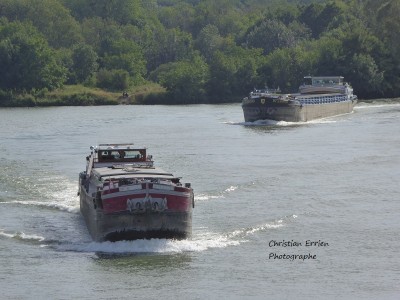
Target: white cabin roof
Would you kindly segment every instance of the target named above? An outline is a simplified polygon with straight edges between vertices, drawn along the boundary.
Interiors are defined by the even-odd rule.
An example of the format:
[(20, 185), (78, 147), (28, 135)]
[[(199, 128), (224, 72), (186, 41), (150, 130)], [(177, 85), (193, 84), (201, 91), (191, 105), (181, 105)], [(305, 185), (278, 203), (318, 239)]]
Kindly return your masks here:
[(106, 167), (93, 169), (92, 173), (100, 179), (108, 177), (117, 178), (162, 178), (169, 179), (176, 178), (172, 173), (167, 172), (160, 168), (152, 167), (143, 167), (143, 168), (127, 166), (123, 168), (112, 168)]
[(116, 143), (112, 144), (100, 144), (97, 146), (97, 150), (113, 150), (130, 149), (145, 149), (145, 147), (135, 147), (133, 143)]

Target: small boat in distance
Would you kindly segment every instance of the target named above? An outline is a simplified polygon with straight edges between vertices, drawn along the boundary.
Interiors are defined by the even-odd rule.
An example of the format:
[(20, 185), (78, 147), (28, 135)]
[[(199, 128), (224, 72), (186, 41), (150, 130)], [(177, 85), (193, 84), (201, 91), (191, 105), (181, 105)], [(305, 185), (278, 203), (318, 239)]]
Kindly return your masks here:
[(92, 239), (98, 242), (158, 238), (184, 239), (191, 235), (192, 225), (192, 211), (194, 207), (194, 195), (190, 183), (180, 184), (180, 178), (155, 166), (151, 155), (147, 155), (146, 148), (138, 148), (131, 144), (101, 144), (96, 147), (91, 147), (91, 152), (87, 159), (86, 170), (79, 174), (79, 182), (80, 210), (84, 218)]
[(348, 83), (344, 83), (342, 76), (324, 76), (318, 77), (306, 76), (303, 83), (299, 88), (299, 93), (292, 94), (266, 93), (257, 93), (251, 92), (248, 97), (244, 98), (242, 102), (242, 106), (245, 122), (253, 122), (259, 120), (271, 120), (293, 122), (305, 122), (315, 119), (328, 117), (352, 112), (355, 104), (357, 103), (357, 96), (353, 94), (353, 89)]

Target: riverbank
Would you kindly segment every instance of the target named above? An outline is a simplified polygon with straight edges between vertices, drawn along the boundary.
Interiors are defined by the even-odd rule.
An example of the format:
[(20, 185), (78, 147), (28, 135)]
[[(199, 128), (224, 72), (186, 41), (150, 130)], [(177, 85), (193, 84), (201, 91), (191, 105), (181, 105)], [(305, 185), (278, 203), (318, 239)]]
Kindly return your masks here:
[[(175, 100), (163, 87), (158, 84), (150, 82), (140, 86), (132, 88), (126, 91), (113, 92), (97, 88), (88, 87), (81, 85), (66, 85), (62, 88), (50, 92), (26, 93), (12, 94), (14, 93), (0, 93), (0, 107), (39, 107), (62, 106), (90, 106), (113, 105), (129, 105), (142, 104), (155, 105), (201, 104), (199, 103), (186, 102), (183, 100)], [(359, 99), (358, 103), (400, 103), (400, 98), (381, 98), (379, 99)], [(237, 96), (227, 101), (219, 101), (215, 99), (210, 99), (207, 101), (202, 102), (202, 104), (216, 104), (229, 102), (233, 103), (237, 103), (241, 102), (241, 97)]]
[(132, 88), (126, 91), (116, 92), (108, 91), (97, 88), (87, 87), (80, 85), (66, 85), (62, 88), (50, 92), (26, 93), (20, 93), (16, 94), (11, 92), (9, 93), (0, 95), (0, 106), (5, 107), (28, 107), (67, 106), (88, 106), (109, 105), (132, 104), (145, 104), (147, 98), (152, 99), (163, 98), (166, 93), (165, 89), (159, 85), (154, 83), (145, 83), (147, 84)]
[(400, 98), (379, 98), (377, 99), (359, 99), (358, 102), (361, 103), (375, 104), (386, 103), (388, 104), (393, 103), (398, 103), (400, 102)]

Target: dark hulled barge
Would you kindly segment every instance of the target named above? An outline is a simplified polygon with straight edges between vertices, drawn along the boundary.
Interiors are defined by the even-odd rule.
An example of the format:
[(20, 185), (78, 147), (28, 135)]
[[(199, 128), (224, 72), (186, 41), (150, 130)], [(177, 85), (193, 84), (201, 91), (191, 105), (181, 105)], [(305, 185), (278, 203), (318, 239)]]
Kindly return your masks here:
[(316, 77), (306, 76), (304, 79), (304, 84), (299, 87), (299, 93), (291, 94), (282, 94), (275, 92), (268, 91), (264, 92), (251, 92), (249, 96), (243, 99), (242, 106), (245, 122), (253, 122), (259, 120), (271, 120), (291, 122), (303, 122), (352, 112), (355, 104), (357, 103), (357, 96), (353, 94), (353, 89), (349, 84), (343, 82), (343, 77), (339, 76), (332, 76)]
[(146, 154), (146, 148), (137, 148), (132, 144), (101, 144), (97, 147), (91, 147), (91, 152), (87, 159), (86, 171), (80, 173), (79, 180), (80, 209), (93, 240), (100, 242), (109, 241), (161, 238), (183, 239), (191, 236), (192, 226), (192, 212), (194, 205), (194, 198), (193, 191), (189, 183), (181, 184), (180, 179), (172, 174), (154, 166), (152, 156)]

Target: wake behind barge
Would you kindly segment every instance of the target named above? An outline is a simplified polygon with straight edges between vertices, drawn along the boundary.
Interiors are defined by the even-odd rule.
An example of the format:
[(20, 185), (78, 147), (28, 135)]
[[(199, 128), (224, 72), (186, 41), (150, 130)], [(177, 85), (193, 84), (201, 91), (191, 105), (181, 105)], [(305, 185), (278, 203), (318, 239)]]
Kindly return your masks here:
[(137, 148), (130, 144), (101, 144), (97, 147), (91, 147), (91, 152), (87, 159), (86, 171), (80, 173), (79, 180), (80, 209), (93, 240), (100, 242), (105, 241), (112, 241), (159, 238), (185, 239), (191, 235), (192, 227), (192, 211), (194, 207), (194, 199), (193, 190), (189, 183), (181, 184), (179, 178), (170, 173), (155, 167), (151, 156), (146, 154), (146, 148)]
[(251, 92), (249, 96), (243, 99), (242, 106), (245, 122), (253, 122), (259, 120), (271, 120), (291, 122), (305, 122), (315, 119), (328, 117), (352, 112), (355, 104), (357, 103), (357, 96), (353, 94), (353, 89), (349, 84), (343, 82), (343, 77), (339, 76), (332, 76), (316, 77), (306, 76), (304, 79), (304, 84), (299, 87), (299, 93), (291, 94), (282, 94), (266, 90), (262, 90)]

